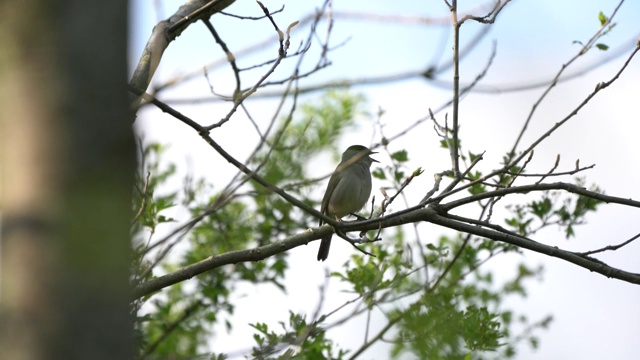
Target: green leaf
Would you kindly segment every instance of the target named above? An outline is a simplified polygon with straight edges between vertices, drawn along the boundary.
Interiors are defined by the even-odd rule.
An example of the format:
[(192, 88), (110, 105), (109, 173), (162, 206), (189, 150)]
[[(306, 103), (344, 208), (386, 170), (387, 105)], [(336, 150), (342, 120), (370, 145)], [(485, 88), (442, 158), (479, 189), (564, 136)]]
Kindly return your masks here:
[(534, 215), (536, 215), (538, 218), (543, 219), (550, 211), (552, 207), (552, 203), (550, 199), (549, 198), (545, 198), (541, 201), (537, 202), (535, 201), (530, 204), (531, 209)]
[(406, 150), (401, 150), (392, 154), (391, 157), (396, 160), (400, 162), (404, 162), (408, 161), (408, 155)]
[(600, 13), (599, 11), (598, 19), (601, 25), (603, 26), (607, 23), (608, 19), (605, 14), (601, 11)]
[(378, 168), (372, 171), (372, 175), (373, 177), (381, 180), (385, 180), (386, 178), (386, 176), (383, 170)]
[(486, 187), (484, 184), (478, 183), (479, 184), (475, 184), (468, 189), (469, 193), (473, 195), (477, 195), (486, 192)]
[(609, 49), (610, 48), (606, 45), (601, 43), (598, 43), (597, 45), (596, 43), (596, 47), (600, 50), (605, 51)]
[(473, 171), (468, 173), (470, 174), (467, 175), (471, 181), (479, 179), (482, 175), (483, 174), (477, 171)]

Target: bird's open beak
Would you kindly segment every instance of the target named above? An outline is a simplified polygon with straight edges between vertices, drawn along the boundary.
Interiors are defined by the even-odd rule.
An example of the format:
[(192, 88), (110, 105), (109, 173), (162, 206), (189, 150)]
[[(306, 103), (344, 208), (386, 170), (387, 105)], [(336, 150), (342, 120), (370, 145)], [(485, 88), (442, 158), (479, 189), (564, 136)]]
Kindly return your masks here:
[[(374, 162), (378, 163), (380, 162), (374, 159), (369, 156), (371, 160)], [(370, 154), (368, 155), (376, 154), (379, 152), (370, 152)]]

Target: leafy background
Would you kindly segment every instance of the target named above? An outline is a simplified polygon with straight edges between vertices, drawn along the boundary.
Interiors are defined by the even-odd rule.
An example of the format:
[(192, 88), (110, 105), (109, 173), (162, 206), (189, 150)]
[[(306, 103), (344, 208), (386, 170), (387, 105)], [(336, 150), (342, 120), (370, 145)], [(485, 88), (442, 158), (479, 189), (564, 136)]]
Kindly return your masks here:
[[(558, 260), (527, 252), (524, 256), (499, 256), (486, 264), (487, 273), (474, 274), (475, 289), (464, 298), (468, 303), (493, 301), (491, 292), (527, 293), (527, 298), (509, 297), (502, 306), (524, 312), (532, 322), (547, 325), (548, 314), (554, 314), (551, 326), (527, 341), (541, 344), (537, 351), (526, 345), (519, 348), (519, 357), (562, 358), (568, 356), (586, 358), (634, 358), (633, 344), (640, 329), (639, 292), (635, 287), (588, 272)], [(197, 320), (185, 327), (195, 342), (179, 344), (186, 349), (195, 347), (199, 341), (210, 342), (216, 353), (247, 349), (247, 340), (258, 330), (265, 339), (284, 322), (285, 328), (300, 326), (300, 319), (288, 312), (312, 314), (319, 301), (319, 286), (325, 283), (325, 271), (348, 271), (344, 283), (332, 278), (324, 305), (325, 312), (342, 304), (350, 295), (339, 292), (358, 280), (357, 268), (380, 265), (371, 263), (385, 258), (355, 260), (350, 245), (337, 243), (327, 264), (314, 263), (316, 247), (312, 244), (289, 251), (286, 269), (282, 257), (212, 272), (171, 289), (164, 304), (156, 301), (155, 307), (169, 319), (186, 309), (203, 307), (197, 298), (184, 298), (182, 291), (200, 291), (221, 310), (207, 315), (219, 321), (213, 341)], [(490, 90), (549, 78), (578, 48), (572, 41), (585, 39), (597, 28), (602, 2), (542, 2), (532, 4), (513, 2), (475, 52), (463, 61), (463, 77), (472, 78), (484, 67), (493, 38), (498, 42), (498, 56), (480, 88)], [(580, 117), (538, 147), (531, 168), (547, 170), (560, 152), (563, 166), (571, 169), (576, 159), (598, 165), (587, 174), (589, 183), (596, 183), (610, 194), (637, 198), (638, 167), (633, 164), (633, 154), (637, 154), (637, 112), (632, 108), (639, 66), (633, 65), (613, 89), (604, 92)], [(302, 111), (320, 118), (341, 95), (349, 103), (339, 102), (336, 111), (349, 111), (351, 103), (360, 105), (353, 124), (323, 124), (309, 140), (318, 142), (297, 146), (296, 159), (285, 169), (269, 168), (268, 178), (278, 184), (305, 171), (311, 177), (329, 174), (340, 151), (352, 143), (368, 143), (374, 137), (371, 123), (380, 118), (386, 125), (384, 130), (391, 135), (425, 114), (425, 104), (441, 104), (449, 97), (446, 75), (438, 88), (418, 79), (326, 95), (314, 94), (304, 97)], [(209, 201), (203, 194), (215, 194), (217, 184), (207, 184), (212, 178), (221, 185), (235, 173), (186, 127), (148, 107), (139, 112), (138, 125), (145, 142), (170, 143), (157, 166), (171, 178), (157, 178), (159, 197), (150, 208), (166, 218), (150, 215), (145, 225), (167, 220), (156, 227), (158, 233), (167, 232), (173, 219), (185, 220)], [(334, 78), (392, 73), (447, 59), (446, 50), (438, 50), (446, 29), (340, 20), (335, 24), (335, 38), (351, 40), (331, 55), (334, 65), (321, 73), (321, 77)], [(476, 152), (487, 150), (485, 164), (497, 164), (541, 89), (511, 93), (477, 93), (465, 97), (461, 111), (463, 146)], [(273, 232), (296, 233), (316, 221), (302, 217), (283, 220), (288, 211), (286, 203), (262, 195), (257, 187), (256, 204), (234, 204), (215, 216), (246, 219), (245, 225), (223, 230), (228, 239), (215, 240), (218, 249), (212, 249), (209, 232), (225, 219), (209, 219), (188, 238), (194, 252), (173, 259), (175, 267), (241, 245), (229, 239), (247, 239), (249, 245), (272, 240)], [(637, 214), (631, 210), (605, 206), (587, 217), (588, 225), (575, 228), (576, 238), (565, 241), (566, 229), (544, 228), (537, 236), (569, 249), (589, 249), (628, 238), (637, 232)], [(416, 193), (406, 190), (409, 200), (431, 185), (431, 175), (448, 167), (448, 155), (429, 126), (422, 126), (390, 146), (392, 154), (407, 150), (407, 161), (400, 164), (407, 174), (420, 165), (426, 173), (415, 180)], [(527, 140), (532, 140), (571, 109), (598, 82), (608, 78), (620, 63), (613, 60), (590, 74), (558, 86), (556, 92), (540, 108)], [(166, 79), (177, 72), (194, 69), (221, 55), (202, 27), (192, 27), (169, 49), (156, 79)], [(334, 8), (355, 11), (419, 13), (447, 16), (443, 4), (400, 2), (392, 6), (383, 2), (370, 3), (337, 1)], [(138, 55), (155, 21), (150, 1), (133, 1), (131, 46)], [(604, 39), (613, 51), (634, 37), (633, 18), (639, 5), (628, 2), (622, 8), (616, 29)], [(251, 150), (234, 138), (246, 132), (247, 122), (233, 120), (219, 132), (219, 142), (241, 159)], [(459, 239), (452, 233), (428, 224), (419, 226), (434, 253)], [(349, 327), (332, 329), (331, 337), (337, 346), (347, 346), (354, 338), (360, 341), (366, 318)], [(421, 319), (418, 313), (415, 320), (443, 330), (442, 321), (471, 321), (492, 315), (472, 305), (456, 319)], [(637, 245), (626, 252), (603, 255), (603, 260), (637, 272)], [(181, 105), (181, 111), (200, 119), (218, 120), (219, 104)], [(205, 79), (199, 79), (166, 94), (169, 99), (186, 98), (209, 91)], [(286, 3), (286, 11), (277, 18), (285, 24), (298, 19), (309, 11), (309, 5)], [(235, 13), (257, 13), (253, 2), (239, 2), (228, 9)], [(300, 195), (318, 201), (323, 185), (300, 188)], [(272, 115), (274, 105), (264, 100), (251, 105), (254, 112)], [(610, 55), (592, 50), (577, 69)], [(215, 73), (216, 84), (231, 83), (226, 72)], [(227, 43), (240, 47), (247, 38), (229, 38)], [(403, 258), (393, 257), (388, 262), (401, 269)], [(490, 346), (496, 335), (486, 337), (480, 346)], [(177, 4), (164, 2), (165, 15)], [(187, 209), (167, 208), (182, 201)], [(373, 347), (365, 357), (384, 351)], [(180, 302), (180, 312), (167, 307)], [(544, 218), (545, 201), (537, 209)], [(242, 23), (250, 34), (254, 24)], [(295, 126), (305, 127), (304, 115)], [(233, 324), (233, 334), (227, 334), (225, 328)], [(272, 10), (281, 4), (265, 2)], [(513, 319), (501, 318), (518, 324), (518, 314)], [(310, 156), (320, 149), (326, 150), (318, 156)], [(530, 278), (525, 284), (513, 280)], [(441, 341), (448, 341), (444, 330)], [(212, 192), (202, 190), (212, 185)]]

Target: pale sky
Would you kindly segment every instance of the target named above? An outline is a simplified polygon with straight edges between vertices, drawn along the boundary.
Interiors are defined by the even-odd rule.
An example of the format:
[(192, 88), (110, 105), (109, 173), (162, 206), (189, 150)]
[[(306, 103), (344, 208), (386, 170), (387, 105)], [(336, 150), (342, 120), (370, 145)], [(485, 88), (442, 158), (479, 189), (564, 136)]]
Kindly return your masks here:
[[(549, 329), (538, 332), (541, 347), (534, 351), (524, 344), (518, 347), (518, 359), (637, 359), (640, 332), (640, 287), (594, 273), (564, 261), (525, 251), (524, 258), (531, 266), (543, 265), (545, 270), (540, 280), (526, 282), (528, 298), (508, 300), (507, 305), (527, 314), (532, 322), (552, 313), (554, 319)], [(461, 82), (470, 83), (485, 65), (495, 39), (498, 53), (487, 75), (480, 83), (481, 89), (503, 89), (508, 86), (548, 80), (581, 48), (572, 41), (585, 41), (598, 29), (598, 11), (609, 15), (618, 2), (589, 0), (512, 1), (471, 55), (461, 62)], [(547, 172), (554, 164), (557, 153), (561, 154), (560, 169), (571, 170), (577, 158), (582, 166), (596, 164), (595, 168), (582, 174), (591, 183), (596, 183), (610, 195), (640, 200), (639, 126), (640, 59), (635, 58), (617, 82), (599, 95), (574, 118), (538, 147), (529, 169), (533, 172)], [(451, 42), (442, 49), (443, 36), (451, 35), (449, 28), (411, 24), (385, 24), (337, 18), (331, 42), (349, 41), (330, 55), (333, 65), (304, 81), (303, 85), (350, 77), (391, 74), (448, 62)], [(234, 332), (229, 336), (221, 329), (211, 342), (217, 352), (233, 352), (253, 346), (249, 322), (265, 322), (274, 327), (288, 318), (288, 309), (311, 315), (317, 303), (318, 286), (323, 283), (325, 270), (339, 271), (353, 249), (343, 241), (334, 241), (330, 258), (325, 263), (316, 263), (317, 242), (290, 251), (287, 296), (270, 286), (243, 286), (237, 294)], [(511, 93), (471, 93), (461, 104), (461, 135), (465, 149), (478, 153), (487, 151), (480, 169), (493, 169), (510, 146), (543, 88)], [(627, 0), (614, 20), (618, 25), (600, 41), (610, 46), (609, 52), (593, 50), (568, 70), (569, 75), (600, 61), (627, 44), (623, 54), (590, 73), (558, 85), (539, 108), (520, 146), (527, 146), (565, 116), (600, 82), (610, 80), (634, 47), (628, 44), (640, 35), (637, 19), (640, 3)], [(139, 113), (138, 126), (146, 139), (171, 144), (169, 159), (178, 163), (181, 172), (189, 171), (217, 182), (220, 176), (230, 178), (236, 171), (220, 158), (190, 128), (149, 106)], [(352, 89), (366, 94), (369, 112), (385, 109), (386, 135), (393, 135), (448, 100), (451, 92), (447, 87), (434, 87), (424, 80), (415, 80)], [(588, 217), (588, 224), (576, 228), (576, 237), (568, 240), (554, 228), (536, 235), (536, 240), (566, 249), (583, 251), (623, 242), (640, 232), (640, 210), (602, 204), (597, 213)], [(197, 69), (223, 55), (201, 23), (191, 26), (167, 50), (153, 83), (161, 83), (176, 74)], [(419, 198), (432, 184), (432, 175), (449, 167), (448, 154), (439, 145), (431, 125), (421, 125), (390, 147), (409, 150), (410, 168), (423, 167), (426, 172), (407, 191), (409, 198)], [(334, 11), (448, 18), (443, 1), (334, 1)], [(131, 18), (131, 62), (133, 68), (157, 19), (167, 17), (183, 2), (176, 0), (160, 1), (162, 14), (157, 14), (152, 0), (133, 0)], [(271, 28), (255, 22), (234, 20), (216, 16), (214, 24), (240, 23), (243, 30), (232, 34), (220, 32), (232, 51), (266, 37)], [(264, 1), (265, 6), (274, 11), (285, 4), (285, 11), (275, 17), (282, 28), (309, 13), (320, 1)], [(631, 272), (640, 272), (640, 243), (634, 243), (620, 250), (597, 258)], [(214, 136), (237, 158), (243, 159), (250, 149), (233, 138), (248, 124), (245, 120), (232, 120)], [(198, 105), (177, 105), (178, 110), (198, 121), (215, 122), (227, 111), (218, 103)], [(208, 96), (209, 88), (203, 76), (162, 96), (167, 99)], [(336, 147), (339, 152), (352, 143), (371, 144), (371, 125), (362, 120), (359, 133), (346, 133)], [(342, 345), (362, 341), (362, 322), (351, 327), (328, 333)], [(517, 257), (489, 262), (498, 280), (510, 278)], [(234, 84), (227, 65), (212, 73), (218, 91), (225, 92)], [(239, 0), (226, 11), (236, 14), (261, 15), (254, 1)], [(338, 293), (339, 285), (334, 279), (330, 285), (333, 290), (323, 308), (328, 311), (351, 297)], [(327, 175), (336, 164), (329, 156), (319, 159), (310, 176)], [(247, 103), (253, 113), (272, 115), (275, 103), (262, 100)], [(388, 350), (373, 346), (362, 359), (386, 359)], [(420, 225), (424, 237), (452, 233), (431, 225)], [(481, 26), (468, 22), (463, 27), (462, 41), (469, 40)], [(461, 9), (475, 9), (485, 2), (460, 2)], [(293, 34), (292, 45), (306, 37), (306, 30)], [(450, 71), (437, 76), (443, 84), (450, 83)], [(250, 65), (255, 58), (247, 58), (242, 65)], [(263, 311), (253, 311), (258, 300)], [(275, 42), (266, 53), (277, 51)], [(283, 71), (274, 75), (276, 79), (287, 74)]]

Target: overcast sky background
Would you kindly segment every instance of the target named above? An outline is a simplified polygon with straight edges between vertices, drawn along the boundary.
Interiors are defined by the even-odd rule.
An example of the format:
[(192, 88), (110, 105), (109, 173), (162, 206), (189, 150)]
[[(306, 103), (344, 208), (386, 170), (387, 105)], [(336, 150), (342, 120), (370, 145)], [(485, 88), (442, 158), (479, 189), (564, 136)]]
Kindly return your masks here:
[[(511, 299), (507, 305), (527, 314), (532, 322), (552, 313), (554, 320), (549, 330), (540, 332), (540, 348), (535, 351), (520, 345), (517, 359), (637, 359), (640, 334), (640, 287), (601, 276), (566, 262), (525, 251), (526, 263), (545, 266), (543, 277), (527, 283), (528, 299)], [(468, 84), (484, 67), (491, 52), (492, 42), (497, 41), (497, 56), (479, 88), (493, 90), (550, 79), (580, 48), (572, 41), (586, 41), (598, 29), (598, 11), (609, 15), (619, 2), (602, 0), (518, 1), (510, 3), (485, 38), (461, 64), (461, 81)], [(640, 199), (639, 135), (640, 131), (640, 59), (635, 58), (621, 78), (610, 88), (602, 92), (573, 119), (538, 147), (528, 171), (547, 172), (561, 153), (560, 170), (572, 170), (577, 158), (582, 166), (596, 164), (595, 168), (585, 173), (589, 183), (597, 183), (610, 195)], [(334, 79), (390, 74), (444, 64), (450, 60), (451, 34), (449, 27), (359, 21), (336, 18), (331, 43), (348, 42), (328, 55), (334, 65), (301, 82), (302, 86)], [(233, 352), (253, 346), (249, 322), (265, 322), (274, 327), (288, 318), (288, 310), (312, 314), (318, 302), (318, 286), (324, 282), (324, 270), (339, 271), (353, 250), (349, 244), (335, 240), (329, 260), (316, 264), (317, 242), (291, 250), (287, 295), (269, 286), (244, 286), (237, 292), (233, 334), (218, 331), (212, 342), (214, 352)], [(460, 109), (461, 133), (465, 150), (487, 153), (479, 168), (486, 171), (496, 167), (501, 157), (510, 148), (532, 106), (544, 89), (509, 93), (473, 93), (465, 97)], [(600, 82), (609, 80), (621, 66), (640, 34), (638, 25), (639, 2), (627, 0), (614, 20), (617, 26), (601, 41), (612, 47), (606, 52), (594, 50), (567, 71), (569, 75), (607, 58), (624, 46), (623, 54), (588, 74), (558, 85), (539, 108), (520, 146), (524, 148), (564, 117)], [(167, 160), (178, 163), (181, 173), (189, 172), (223, 185), (236, 171), (216, 154), (191, 128), (149, 106), (140, 111), (137, 126), (145, 140), (171, 144)], [(438, 87), (422, 79), (352, 89), (367, 95), (367, 110), (384, 109), (385, 135), (392, 136), (450, 99), (450, 71), (438, 75)], [(584, 251), (620, 243), (640, 232), (640, 210), (614, 205), (602, 205), (597, 213), (588, 217), (589, 224), (576, 228), (576, 237), (568, 241), (554, 228), (535, 235), (536, 240), (566, 249)], [(167, 49), (153, 83), (160, 84), (174, 75), (195, 70), (224, 56), (204, 26), (200, 23), (191, 26)], [(408, 198), (419, 199), (432, 185), (432, 175), (449, 167), (448, 153), (439, 148), (438, 138), (427, 122), (389, 146), (393, 150), (408, 149), (411, 169), (421, 166), (426, 172), (407, 189)], [(155, 23), (173, 13), (183, 1), (166, 1), (133, 0), (131, 18), (131, 69), (135, 66)], [(442, 1), (338, 1), (333, 5), (335, 11), (447, 18), (449, 14)], [(233, 52), (274, 35), (270, 23), (239, 20), (216, 15), (212, 22)], [(240, 114), (212, 135), (237, 159), (245, 158), (257, 138), (246, 131), (249, 123)], [(285, 4), (285, 10), (274, 18), (282, 28), (310, 13), (321, 1), (264, 1), (272, 12)], [(616, 252), (604, 254), (597, 258), (628, 271), (640, 272), (640, 243), (634, 243)], [(178, 110), (206, 125), (217, 121), (228, 111), (228, 104), (175, 105)], [(202, 77), (161, 95), (166, 100), (209, 96), (208, 82)], [(342, 152), (349, 144), (377, 142), (368, 119), (361, 119), (358, 130), (344, 134), (335, 151)], [(363, 321), (351, 327), (330, 332), (333, 339), (346, 346), (363, 342)], [(274, 101), (248, 101), (248, 106), (260, 124), (266, 124), (275, 110)], [(209, 74), (218, 92), (228, 93), (235, 83), (227, 65)], [(510, 278), (519, 257), (505, 257), (489, 263), (498, 280)], [(258, 16), (262, 13), (254, 1), (239, 0), (226, 10), (234, 14)], [(337, 292), (341, 285), (332, 280), (324, 311), (329, 311), (351, 297)], [(336, 161), (329, 154), (319, 157), (309, 176), (322, 176), (333, 170)], [(264, 51), (240, 61), (243, 67), (276, 55), (276, 41)], [(446, 230), (426, 224), (420, 226), (424, 241), (433, 241)], [(462, 44), (468, 42), (482, 26), (470, 22), (462, 27)], [(388, 350), (373, 346), (362, 359), (386, 359)], [(461, 13), (487, 4), (480, 1), (459, 1)], [(308, 34), (304, 28), (292, 35), (292, 48)], [(285, 64), (273, 79), (285, 77), (290, 68)], [(303, 101), (318, 97), (318, 93), (303, 97)]]

